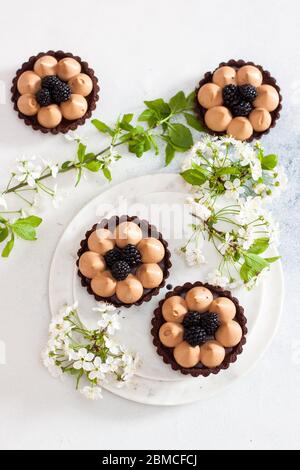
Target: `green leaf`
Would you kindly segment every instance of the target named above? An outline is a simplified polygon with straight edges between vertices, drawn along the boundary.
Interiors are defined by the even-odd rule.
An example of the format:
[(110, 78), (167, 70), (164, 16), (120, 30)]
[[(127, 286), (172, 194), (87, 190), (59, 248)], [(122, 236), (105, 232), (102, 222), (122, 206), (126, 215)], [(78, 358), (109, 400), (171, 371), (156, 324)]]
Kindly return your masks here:
[(150, 109), (155, 111), (159, 116), (162, 116), (169, 115), (171, 111), (169, 105), (161, 98), (158, 99), (150, 101), (144, 101), (145, 105)]
[(89, 160), (93, 160), (95, 157), (96, 159), (96, 157), (95, 153), (91, 152), (86, 154), (84, 159), (84, 163), (89, 162)]
[(32, 225), (23, 223), (17, 220), (11, 227), (14, 233), (15, 234), (20, 238), (24, 239), (25, 240), (32, 241), (36, 240), (36, 231), (34, 227)]
[(11, 234), (11, 238), (7, 243), (2, 252), (2, 257), (7, 258), (10, 254), (14, 246), (14, 236), (15, 235)]
[(131, 122), (133, 118), (133, 114), (124, 114), (121, 121), (119, 124), (120, 128), (126, 131), (130, 131), (134, 128), (133, 127), (130, 123)]
[(135, 154), (138, 158), (142, 157), (142, 156), (144, 152), (144, 142), (135, 142), (131, 144), (129, 144), (128, 148), (130, 152)]
[(122, 121), (120, 121), (124, 123), (126, 122), (128, 124), (132, 121), (134, 114), (130, 113), (126, 114), (124, 114), (122, 118)]
[(187, 105), (189, 109), (193, 109), (194, 108), (194, 104), (196, 95), (196, 92), (194, 91), (192, 91), (187, 97), (186, 99)]
[(86, 145), (85, 145), (81, 143), (80, 142), (78, 146), (77, 153), (78, 161), (82, 163), (84, 161), (85, 155)]
[(175, 150), (169, 143), (166, 145), (165, 152), (165, 162), (166, 166), (168, 166), (174, 158), (175, 154)]
[(216, 171), (216, 175), (218, 176), (229, 175), (239, 175), (240, 172), (238, 168), (232, 167), (223, 167), (225, 168), (220, 168)]
[(66, 170), (71, 166), (73, 165), (73, 161), (66, 161), (61, 165), (61, 169), (64, 170)]
[(124, 143), (129, 141), (131, 139), (132, 135), (131, 133), (128, 133), (124, 134), (119, 137), (119, 141), (120, 143)]
[(149, 135), (149, 139), (152, 145), (155, 152), (155, 155), (158, 155), (159, 153), (159, 149), (156, 139), (151, 135)]
[(257, 238), (248, 250), (247, 252), (249, 253), (260, 254), (264, 252), (269, 246), (269, 238), (265, 237), (260, 237), (262, 238)]
[(191, 132), (187, 127), (182, 124), (178, 123), (177, 123), (170, 125), (168, 128), (168, 135), (171, 141), (174, 145), (183, 149), (189, 149), (193, 144), (193, 140)]
[(42, 219), (39, 217), (33, 215), (25, 218), (21, 218), (16, 221), (15, 224), (18, 223), (19, 225), (23, 224), (26, 225), (30, 225), (33, 227), (38, 227), (42, 223)]
[(269, 263), (273, 263), (280, 259), (282, 257), (280, 256), (274, 256), (276, 257), (265, 258), (265, 262), (266, 261)]
[(0, 223), (2, 223), (6, 224), (7, 220), (0, 215)]
[(192, 168), (196, 170), (200, 173), (204, 175), (206, 178), (207, 180), (210, 177), (211, 173), (206, 168), (199, 165), (194, 162), (192, 162)]
[(5, 228), (0, 228), (0, 243), (1, 243), (8, 237), (9, 231), (7, 227), (3, 227)]
[(171, 110), (173, 114), (175, 114), (181, 112), (185, 109), (186, 109), (187, 104), (185, 94), (184, 95), (183, 91), (179, 91), (177, 94), (170, 99), (169, 104)]
[(93, 172), (97, 172), (99, 171), (101, 166), (101, 162), (96, 160), (94, 160), (92, 161), (87, 163), (83, 166), (86, 168), (90, 171)]
[(261, 163), (262, 169), (267, 170), (272, 170), (277, 166), (278, 162), (278, 156), (274, 154), (268, 154), (270, 155), (263, 156), (261, 160)]
[(76, 188), (79, 184), (82, 176), (82, 168), (78, 168), (77, 175), (76, 184), (75, 182), (75, 186)]
[(91, 121), (94, 126), (95, 126), (97, 130), (103, 133), (107, 133), (111, 136), (115, 135), (114, 134), (113, 130), (107, 125), (103, 122), (97, 119), (94, 119)]
[(260, 161), (261, 163), (264, 156), (264, 151), (262, 147), (259, 147), (257, 151), (257, 156)]
[(269, 267), (269, 262), (267, 261), (263, 258), (256, 254), (248, 253), (244, 253), (244, 257), (246, 265), (257, 274), (259, 274), (264, 268)]
[(151, 142), (150, 137), (149, 139), (148, 135), (145, 135), (144, 142), (144, 152), (145, 152), (151, 149), (151, 144), (152, 146)]
[(196, 186), (200, 186), (206, 182), (208, 180), (207, 179), (204, 174), (195, 169), (190, 169), (181, 173), (181, 175), (184, 179), (187, 182), (192, 185)]
[(157, 122), (157, 116), (155, 112), (151, 109), (147, 109), (143, 111), (138, 118), (138, 121), (141, 122), (147, 122), (150, 127), (154, 127)]
[(102, 170), (103, 174), (108, 181), (111, 181), (112, 180), (112, 176), (110, 171), (108, 167), (103, 167)]
[(184, 113), (184, 116), (188, 125), (193, 128), (200, 132), (205, 132), (205, 130), (203, 126), (197, 118), (193, 115), (188, 113)]
[(251, 271), (248, 266), (247, 266), (245, 262), (241, 267), (240, 270), (240, 275), (241, 279), (245, 282), (248, 282), (250, 280), (251, 276)]

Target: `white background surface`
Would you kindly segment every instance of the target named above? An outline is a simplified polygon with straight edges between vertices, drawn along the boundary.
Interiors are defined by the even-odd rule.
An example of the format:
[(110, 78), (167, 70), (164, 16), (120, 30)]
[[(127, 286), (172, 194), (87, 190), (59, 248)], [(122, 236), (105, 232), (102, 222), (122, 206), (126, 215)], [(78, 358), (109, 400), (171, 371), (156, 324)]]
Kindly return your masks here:
[[(103, 402), (88, 402), (79, 394), (50, 377), (40, 362), (40, 352), (46, 340), (49, 317), (48, 298), (48, 271), (54, 248), (65, 227), (85, 202), (108, 186), (100, 176), (92, 176), (76, 190), (72, 190), (61, 208), (55, 211), (46, 202), (40, 210), (45, 221), (39, 231), (39, 240), (32, 244), (20, 242), (9, 260), (0, 262), (0, 339), (6, 344), (6, 365), (0, 365), (0, 448), (15, 448), (104, 449), (125, 448), (169, 449), (218, 448), (299, 448), (300, 363), (299, 268), (299, 182), (300, 68), (299, 35), (300, 7), (297, 2), (272, 0), (241, 2), (237, 0), (207, 2), (196, 0), (151, 0), (92, 0), (88, 2), (52, 0), (48, 8), (37, 1), (18, 2), (2, 2), (0, 14), (0, 80), (5, 82), (7, 104), (0, 104), (0, 145), (1, 159), (0, 182), (3, 186), (17, 156), (37, 154), (60, 162), (72, 155), (73, 147), (60, 136), (43, 136), (24, 126), (12, 109), (9, 93), (10, 83), (15, 71), (30, 55), (50, 49), (60, 49), (78, 54), (92, 65), (100, 79), (101, 99), (95, 114), (105, 120), (114, 119), (118, 113), (134, 110), (146, 99), (170, 96), (180, 89), (191, 90), (206, 71), (215, 68), (220, 61), (232, 58), (244, 58), (264, 65), (278, 80), (284, 96), (284, 109), (279, 124), (263, 141), (268, 152), (278, 152), (290, 176), (290, 189), (274, 207), (274, 213), (282, 222), (282, 250), (287, 289), (282, 325), (274, 342), (255, 370), (221, 395), (203, 403), (169, 409), (148, 407), (125, 401), (107, 393)], [(129, 177), (163, 170), (163, 159), (152, 157), (149, 153), (140, 161), (131, 156), (114, 167), (114, 184)], [(90, 148), (100, 148), (100, 138), (89, 124), (80, 132), (90, 136)], [(71, 188), (72, 177), (60, 183)], [(180, 157), (176, 158), (171, 170), (179, 167)]]

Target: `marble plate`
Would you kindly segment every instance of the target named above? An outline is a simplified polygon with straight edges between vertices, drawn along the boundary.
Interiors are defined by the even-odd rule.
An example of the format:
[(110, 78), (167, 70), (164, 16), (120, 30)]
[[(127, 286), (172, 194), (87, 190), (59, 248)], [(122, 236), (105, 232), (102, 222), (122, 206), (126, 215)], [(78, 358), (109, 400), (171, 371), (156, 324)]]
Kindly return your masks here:
[[(173, 266), (168, 281), (174, 287), (188, 281), (204, 280), (206, 273), (218, 265), (215, 252), (208, 243), (203, 246), (207, 262), (203, 267), (187, 268), (185, 262), (176, 252), (176, 248), (181, 246), (186, 235), (181, 232), (186, 223), (187, 214), (182, 209), (187, 189), (181, 177), (177, 174), (154, 174), (133, 179), (112, 187), (92, 200), (79, 212), (66, 229), (57, 246), (51, 267), (49, 285), (50, 310), (54, 315), (63, 304), (79, 301), (81, 318), (89, 325), (95, 326), (98, 316), (91, 310), (96, 303), (95, 299), (81, 286), (75, 264), (80, 241), (84, 238), (86, 231), (95, 223), (105, 217), (124, 214), (135, 215), (148, 220), (158, 228), (170, 245)], [(119, 339), (134, 351), (138, 351), (141, 358), (141, 365), (130, 385), (120, 389), (105, 384), (106, 389), (124, 398), (142, 403), (154, 405), (177, 405), (205, 399), (222, 390), (247, 372), (259, 359), (273, 338), (279, 323), (283, 296), (283, 277), (281, 263), (277, 261), (272, 268), (267, 281), (250, 292), (243, 289), (236, 289), (234, 293), (244, 307), (248, 322), (249, 331), (244, 352), (231, 367), (215, 376), (194, 378), (184, 376), (164, 363), (156, 353), (150, 333), (152, 313), (167, 291), (165, 287), (157, 297), (139, 307), (124, 309), (119, 313), (122, 327)], [(273, 256), (277, 253), (272, 251), (268, 255)]]

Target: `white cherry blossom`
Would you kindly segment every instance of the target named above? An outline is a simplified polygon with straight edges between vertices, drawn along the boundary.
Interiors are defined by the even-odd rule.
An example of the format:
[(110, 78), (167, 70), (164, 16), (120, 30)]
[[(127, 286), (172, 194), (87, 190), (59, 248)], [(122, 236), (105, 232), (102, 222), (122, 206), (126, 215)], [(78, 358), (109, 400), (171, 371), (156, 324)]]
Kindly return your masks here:
[(95, 400), (102, 399), (103, 397), (101, 388), (97, 386), (86, 386), (81, 389), (80, 390), (81, 393), (87, 398), (91, 400)]
[(82, 369), (86, 371), (91, 371), (93, 368), (93, 364), (92, 362), (94, 358), (94, 354), (88, 352), (86, 348), (81, 348), (77, 353), (75, 352), (71, 355), (71, 359), (75, 361), (73, 365), (74, 369), (78, 370)]

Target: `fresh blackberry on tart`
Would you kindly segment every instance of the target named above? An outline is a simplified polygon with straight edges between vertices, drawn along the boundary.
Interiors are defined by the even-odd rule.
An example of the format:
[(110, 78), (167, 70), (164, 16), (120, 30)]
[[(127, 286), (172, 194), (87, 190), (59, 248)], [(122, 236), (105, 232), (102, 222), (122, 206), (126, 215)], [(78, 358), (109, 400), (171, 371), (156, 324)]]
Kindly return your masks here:
[(79, 124), (83, 124), (86, 118), (90, 117), (98, 99), (99, 88), (93, 70), (89, 68), (87, 63), (69, 53), (65, 53), (61, 51), (49, 51), (45, 53), (41, 53), (30, 58), (17, 73), (13, 81), (12, 92), (12, 99), (15, 109), (27, 125), (31, 125), (34, 130), (39, 130), (45, 133), (50, 132), (54, 134), (61, 132), (65, 133), (76, 128)]
[(86, 235), (86, 239), (81, 242), (81, 248), (78, 253), (79, 257), (77, 261), (78, 271), (83, 286), (87, 287), (88, 292), (99, 301), (104, 300), (118, 306), (140, 305), (142, 302), (150, 300), (153, 295), (157, 295), (159, 291), (165, 284), (165, 280), (169, 275), (169, 269), (171, 265), (168, 245), (156, 228), (147, 222), (136, 217), (122, 216), (123, 217), (113, 216), (110, 220), (105, 219), (88, 231)]
[(173, 369), (186, 375), (190, 374), (195, 377), (219, 373), (223, 369), (227, 369), (231, 363), (236, 361), (237, 357), (242, 351), (246, 341), (245, 337), (247, 333), (246, 320), (243, 309), (236, 298), (232, 296), (230, 292), (218, 287), (198, 282), (194, 283), (188, 283), (174, 288), (173, 292), (169, 292), (156, 309), (152, 321), (152, 328), (153, 342), (157, 349), (158, 354), (163, 357), (164, 362), (170, 364)]
[(250, 62), (230, 60), (226, 63), (221, 63), (214, 72), (207, 72), (196, 90), (195, 110), (199, 119), (207, 132), (214, 135), (228, 135), (238, 140), (245, 141), (250, 141), (261, 136), (275, 126), (276, 120), (280, 117), (279, 112), (281, 108), (281, 99), (280, 90), (274, 78), (263, 68)]

